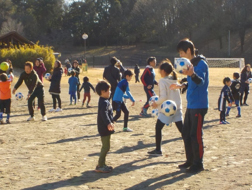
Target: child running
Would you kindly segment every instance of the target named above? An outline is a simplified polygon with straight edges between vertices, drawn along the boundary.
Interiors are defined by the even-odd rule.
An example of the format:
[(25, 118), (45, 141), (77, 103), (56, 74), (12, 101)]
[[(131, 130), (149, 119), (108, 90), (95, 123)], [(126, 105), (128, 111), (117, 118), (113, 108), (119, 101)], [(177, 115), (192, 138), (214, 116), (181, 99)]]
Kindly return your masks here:
[[(127, 127), (128, 123), (129, 112), (123, 100), (123, 98), (129, 98), (132, 102), (132, 106), (134, 106), (135, 102), (134, 98), (133, 97), (130, 92), (129, 87), (128, 81), (132, 80), (133, 72), (129, 70), (126, 70), (124, 73), (125, 78), (121, 80), (118, 84), (116, 88), (115, 93), (113, 97), (113, 101), (115, 106), (116, 114), (114, 118), (113, 117), (113, 121), (117, 121), (118, 119), (121, 115), (121, 111), (125, 112), (124, 113), (124, 126), (123, 131), (126, 132), (132, 132), (133, 130)], [(125, 94), (126, 92), (126, 96)]]
[[(175, 122), (176, 125), (180, 133), (182, 133), (183, 122), (182, 121), (182, 102), (179, 89), (173, 90), (169, 89), (171, 85), (177, 83), (177, 75), (171, 63), (167, 58), (166, 60), (161, 63), (159, 70), (161, 77), (162, 77), (159, 82), (159, 97), (158, 101), (154, 102), (153, 102), (152, 106), (154, 109), (158, 108), (159, 110), (158, 118), (156, 124), (156, 149), (152, 151), (148, 152), (148, 154), (157, 156), (161, 156), (162, 154), (161, 147), (162, 133), (162, 129), (166, 123), (167, 126), (173, 122)], [(177, 109), (176, 113), (172, 116), (168, 117), (166, 116), (162, 113), (160, 113), (162, 103), (167, 100), (172, 100), (176, 103), (177, 107)]]
[[(240, 91), (241, 83), (239, 79), (240, 76), (238, 72), (234, 72), (236, 73), (233, 73), (233, 78), (234, 80), (232, 81), (231, 88), (231, 92), (238, 111), (238, 115), (235, 117), (241, 117), (241, 113), (240, 100)], [(229, 114), (231, 107), (228, 106), (226, 114), (226, 116), (229, 116)]]
[(95, 90), (92, 84), (90, 82), (89, 84), (89, 79), (88, 77), (84, 77), (83, 79), (83, 83), (79, 91), (80, 93), (83, 87), (84, 91), (84, 98), (82, 104), (83, 107), (86, 99), (87, 98), (88, 98), (86, 107), (88, 108), (90, 107), (89, 105), (90, 99), (91, 101), (90, 88), (92, 88), (95, 93)]
[(155, 95), (154, 89), (153, 91), (154, 85), (154, 84), (158, 85), (157, 81), (155, 79), (155, 72), (154, 68), (156, 65), (156, 59), (155, 57), (151, 57), (147, 59), (147, 65), (141, 77), (141, 80), (144, 86), (144, 90), (146, 94), (147, 98), (147, 100), (141, 111), (140, 116), (147, 116), (147, 111), (150, 106), (149, 103), (150, 96), (151, 97)]
[(13, 74), (10, 74), (9, 79), (6, 73), (2, 73), (1, 75), (0, 73), (0, 123), (2, 124), (4, 123), (3, 118), (3, 113), (6, 113), (7, 115), (6, 123), (9, 124), (10, 124), (10, 116), (11, 98), (11, 82), (12, 82), (14, 77)]
[(71, 76), (68, 81), (69, 85), (70, 102), (70, 105), (72, 105), (72, 101), (74, 98), (74, 105), (76, 105), (76, 98), (77, 86), (79, 83), (78, 79), (75, 77), (75, 72), (73, 69), (71, 72)]
[(231, 79), (229, 77), (225, 77), (223, 80), (224, 86), (221, 91), (221, 92), (218, 102), (218, 109), (220, 112), (220, 124), (229, 124), (229, 122), (227, 122), (225, 118), (226, 106), (226, 101), (228, 102), (228, 106), (231, 107), (232, 102), (233, 98), (232, 96), (230, 87), (232, 82), (231, 83)]
[(110, 84), (105, 81), (101, 81), (97, 84), (96, 89), (96, 93), (100, 96), (98, 106), (98, 115), (97, 119), (98, 129), (99, 134), (101, 137), (102, 146), (98, 163), (95, 170), (96, 172), (107, 173), (112, 172), (113, 168), (106, 165), (106, 156), (110, 148), (110, 140), (111, 136), (114, 132), (113, 115), (113, 110), (111, 105), (109, 101), (111, 91), (110, 90)]

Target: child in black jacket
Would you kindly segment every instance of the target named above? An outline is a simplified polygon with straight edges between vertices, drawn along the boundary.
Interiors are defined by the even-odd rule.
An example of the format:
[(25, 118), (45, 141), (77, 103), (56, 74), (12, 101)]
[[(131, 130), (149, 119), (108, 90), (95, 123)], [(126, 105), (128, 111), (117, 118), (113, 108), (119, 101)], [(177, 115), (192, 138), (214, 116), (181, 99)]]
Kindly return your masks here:
[(91, 101), (90, 88), (92, 88), (95, 93), (95, 90), (92, 84), (90, 82), (89, 84), (89, 79), (88, 77), (84, 77), (83, 79), (83, 83), (79, 91), (80, 92), (84, 87), (84, 98), (82, 103), (82, 107), (84, 105), (86, 98), (88, 98), (87, 103), (87, 108), (91, 106), (89, 106), (90, 99)]

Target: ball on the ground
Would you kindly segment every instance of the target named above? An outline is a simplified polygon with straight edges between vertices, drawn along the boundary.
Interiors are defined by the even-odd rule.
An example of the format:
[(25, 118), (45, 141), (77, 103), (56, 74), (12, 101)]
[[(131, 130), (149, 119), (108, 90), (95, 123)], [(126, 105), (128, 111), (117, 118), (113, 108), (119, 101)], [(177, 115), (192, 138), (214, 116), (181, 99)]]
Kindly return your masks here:
[(163, 102), (161, 106), (161, 111), (164, 115), (169, 116), (173, 116), (175, 113), (177, 109), (176, 103), (174, 101), (170, 100), (167, 100)]
[(248, 81), (250, 83), (252, 83), (252, 78), (249, 78)]
[(7, 71), (9, 68), (9, 64), (6, 62), (2, 62), (0, 66), (0, 69), (3, 71)]
[(46, 73), (44, 76), (45, 79), (48, 80), (50, 79), (48, 78), (52, 75), (50, 73)]
[(158, 115), (158, 109), (153, 109), (151, 112), (151, 116), (153, 117), (157, 117)]
[(185, 58), (180, 58), (176, 59), (176, 60), (174, 64), (174, 67), (177, 72), (182, 74), (183, 73), (183, 69), (187, 69), (190, 64), (191, 66), (191, 63), (189, 59)]
[(73, 69), (72, 68), (68, 68), (68, 73), (71, 73)]
[(152, 96), (149, 100), (149, 105), (151, 106), (153, 103), (154, 102), (158, 101), (159, 97), (157, 96)]
[(16, 100), (21, 101), (23, 98), (23, 94), (19, 92), (19, 94), (18, 92), (15, 96)]

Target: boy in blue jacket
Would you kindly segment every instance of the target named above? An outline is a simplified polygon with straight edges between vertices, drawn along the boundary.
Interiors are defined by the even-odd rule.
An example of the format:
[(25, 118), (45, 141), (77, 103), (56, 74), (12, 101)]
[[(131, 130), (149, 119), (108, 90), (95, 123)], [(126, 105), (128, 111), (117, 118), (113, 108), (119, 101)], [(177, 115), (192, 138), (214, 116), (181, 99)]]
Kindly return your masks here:
[(69, 89), (70, 101), (70, 105), (72, 105), (72, 100), (73, 98), (75, 103), (74, 103), (76, 106), (76, 98), (77, 86), (79, 83), (77, 76), (76, 78), (75, 75), (76, 74), (75, 71), (71, 71), (71, 76), (68, 81), (69, 85)]
[[(133, 97), (130, 92), (129, 87), (128, 81), (132, 80), (133, 72), (129, 70), (126, 70), (124, 73), (124, 79), (121, 80), (118, 84), (116, 88), (115, 93), (113, 97), (113, 101), (115, 106), (116, 106), (115, 111), (116, 109), (116, 114), (113, 119), (113, 121), (117, 121), (118, 119), (121, 115), (121, 111), (125, 112), (124, 113), (124, 126), (123, 131), (126, 132), (132, 132), (133, 130), (127, 127), (128, 123), (129, 112), (123, 100), (123, 98), (129, 98), (132, 102), (132, 106), (134, 106), (135, 102), (134, 98)], [(126, 96), (125, 94), (126, 92)]]
[(141, 111), (140, 116), (147, 116), (147, 111), (150, 106), (149, 103), (150, 96), (151, 97), (156, 95), (153, 89), (154, 89), (154, 85), (158, 85), (157, 81), (155, 79), (155, 72), (154, 68), (156, 65), (156, 59), (155, 57), (151, 57), (147, 59), (147, 65), (141, 77), (141, 80), (144, 86), (144, 90), (146, 94), (147, 98), (147, 100)]

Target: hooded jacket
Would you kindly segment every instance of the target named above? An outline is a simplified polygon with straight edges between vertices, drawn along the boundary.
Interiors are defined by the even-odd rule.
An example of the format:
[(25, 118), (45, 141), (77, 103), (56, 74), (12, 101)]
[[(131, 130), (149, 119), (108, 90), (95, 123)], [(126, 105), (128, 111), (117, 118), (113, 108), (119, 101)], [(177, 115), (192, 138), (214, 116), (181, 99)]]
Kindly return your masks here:
[(50, 80), (51, 84), (49, 90), (50, 93), (52, 94), (56, 94), (56, 95), (61, 93), (61, 89), (60, 85), (61, 79), (63, 73), (63, 69), (58, 67), (59, 68), (55, 68), (53, 71), (53, 72), (52, 76)]

